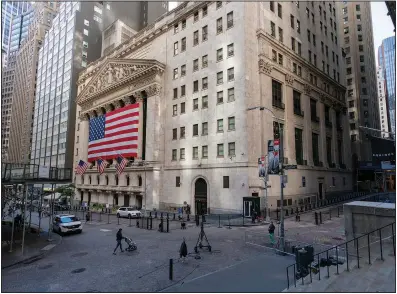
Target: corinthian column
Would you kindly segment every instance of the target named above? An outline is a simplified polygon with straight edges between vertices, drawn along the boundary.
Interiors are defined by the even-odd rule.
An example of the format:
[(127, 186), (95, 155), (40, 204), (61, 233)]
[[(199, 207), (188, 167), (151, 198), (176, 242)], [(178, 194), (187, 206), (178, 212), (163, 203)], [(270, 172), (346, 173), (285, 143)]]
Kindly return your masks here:
[(80, 128), (78, 133), (79, 135), (79, 149), (81, 156), (79, 156), (81, 159), (87, 161), (88, 159), (88, 148), (89, 128), (89, 119), (88, 114), (84, 114), (80, 116)]
[(143, 106), (143, 96), (141, 92), (136, 92), (133, 94), (135, 98), (137, 103), (139, 104), (139, 115), (138, 134), (138, 147), (137, 156), (138, 158), (142, 158), (143, 144), (143, 121), (144, 123), (143, 117), (144, 113)]

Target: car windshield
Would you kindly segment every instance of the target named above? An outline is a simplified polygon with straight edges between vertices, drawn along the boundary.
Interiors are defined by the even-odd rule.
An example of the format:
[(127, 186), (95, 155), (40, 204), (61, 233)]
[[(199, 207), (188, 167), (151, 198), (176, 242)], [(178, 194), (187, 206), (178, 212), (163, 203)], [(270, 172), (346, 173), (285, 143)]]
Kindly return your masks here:
[(132, 208), (128, 208), (128, 211), (134, 211), (136, 209)]
[(61, 220), (62, 223), (68, 223), (78, 221), (77, 217), (73, 216), (69, 217), (62, 217)]

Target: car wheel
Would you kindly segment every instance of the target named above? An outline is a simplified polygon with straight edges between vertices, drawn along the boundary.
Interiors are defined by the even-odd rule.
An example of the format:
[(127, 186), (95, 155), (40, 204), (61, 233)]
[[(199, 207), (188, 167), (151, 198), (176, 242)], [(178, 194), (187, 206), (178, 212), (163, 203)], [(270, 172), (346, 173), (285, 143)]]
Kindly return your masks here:
[(131, 214), (128, 214), (128, 218), (131, 219), (132, 218)]
[(82, 230), (78, 230), (77, 233), (80, 234), (82, 233)]
[(117, 214), (117, 218), (120, 218), (120, 214), (118, 212)]

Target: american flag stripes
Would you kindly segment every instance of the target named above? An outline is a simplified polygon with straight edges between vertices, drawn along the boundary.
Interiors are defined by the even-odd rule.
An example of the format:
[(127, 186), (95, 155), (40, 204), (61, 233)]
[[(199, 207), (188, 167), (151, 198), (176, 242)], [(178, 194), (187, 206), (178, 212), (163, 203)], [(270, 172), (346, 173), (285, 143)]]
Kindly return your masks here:
[(121, 155), (125, 157), (137, 157), (138, 143), (139, 106), (140, 104), (136, 103), (109, 112), (102, 116), (91, 118), (89, 124), (88, 161), (93, 161), (99, 159), (113, 159)]
[(75, 171), (76, 173), (81, 175), (85, 173), (85, 172), (88, 167), (88, 163), (82, 160), (81, 159), (76, 167)]
[(119, 155), (116, 160), (117, 162), (116, 166), (115, 166), (117, 171), (117, 175), (118, 174), (120, 175), (125, 167), (128, 163), (128, 159), (127, 161), (122, 155)]
[(97, 161), (97, 165), (98, 171), (101, 175), (103, 173), (107, 163), (106, 162), (106, 161), (100, 158)]

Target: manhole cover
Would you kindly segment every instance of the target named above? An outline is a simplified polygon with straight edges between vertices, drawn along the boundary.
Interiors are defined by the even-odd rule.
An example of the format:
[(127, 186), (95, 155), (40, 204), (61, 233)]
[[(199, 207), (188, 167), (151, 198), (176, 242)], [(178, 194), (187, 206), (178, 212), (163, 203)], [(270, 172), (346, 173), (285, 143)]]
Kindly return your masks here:
[(84, 256), (88, 254), (88, 252), (80, 252), (82, 253), (77, 253), (72, 255), (71, 257), (80, 257)]
[(54, 265), (52, 264), (46, 264), (48, 265), (44, 265), (37, 268), (42, 270), (46, 269), (50, 268)]
[(87, 269), (83, 268), (78, 268), (80, 269), (76, 269), (71, 272), (72, 273), (80, 273), (85, 271)]

